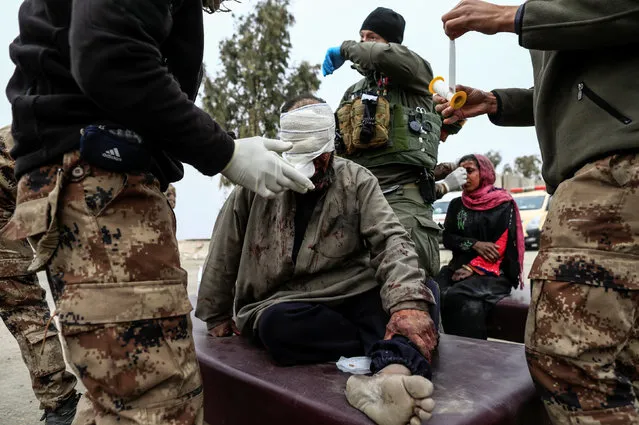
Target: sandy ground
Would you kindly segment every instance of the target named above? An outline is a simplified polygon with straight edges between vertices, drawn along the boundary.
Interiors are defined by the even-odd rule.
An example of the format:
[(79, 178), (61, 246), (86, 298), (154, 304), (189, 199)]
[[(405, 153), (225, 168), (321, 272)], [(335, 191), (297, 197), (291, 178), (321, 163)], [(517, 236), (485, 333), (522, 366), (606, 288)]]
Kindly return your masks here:
[[(0, 425), (35, 425), (42, 424), (39, 420), (41, 416), (38, 403), (33, 394), (28, 373), (20, 354), (17, 344), (2, 322), (0, 323)], [(207, 246), (204, 242), (181, 247), (183, 255), (182, 265), (187, 270), (189, 277), (189, 296), (197, 293), (197, 277), (199, 268), (203, 262)], [(536, 252), (527, 252), (525, 258), (525, 266), (527, 275)], [(522, 299), (530, 299), (528, 286), (522, 291), (517, 291), (516, 297)], [(442, 265), (450, 259), (450, 251), (441, 251)], [(52, 306), (52, 301), (49, 296), (49, 305)], [(80, 391), (84, 391), (80, 384), (79, 386)], [(40, 282), (44, 282), (42, 275)], [(43, 287), (48, 288), (46, 283)]]

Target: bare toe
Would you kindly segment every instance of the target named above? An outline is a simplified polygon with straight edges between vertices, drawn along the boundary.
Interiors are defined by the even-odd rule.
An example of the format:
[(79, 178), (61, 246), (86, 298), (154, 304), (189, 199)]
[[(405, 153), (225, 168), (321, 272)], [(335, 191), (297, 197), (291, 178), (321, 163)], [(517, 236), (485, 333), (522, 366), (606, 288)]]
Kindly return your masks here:
[(435, 401), (431, 398), (424, 398), (426, 399), (418, 400), (417, 403), (416, 402), (417, 406), (418, 407), (427, 412), (431, 412), (434, 410), (435, 406)]
[(404, 384), (406, 389), (411, 396), (416, 399), (421, 399), (432, 396), (433, 390), (433, 386), (432, 382), (423, 377), (414, 375), (415, 376), (406, 377), (404, 380)]
[(422, 421), (426, 421), (430, 419), (432, 417), (432, 413), (429, 412), (419, 408), (415, 408), (415, 413), (418, 418)]

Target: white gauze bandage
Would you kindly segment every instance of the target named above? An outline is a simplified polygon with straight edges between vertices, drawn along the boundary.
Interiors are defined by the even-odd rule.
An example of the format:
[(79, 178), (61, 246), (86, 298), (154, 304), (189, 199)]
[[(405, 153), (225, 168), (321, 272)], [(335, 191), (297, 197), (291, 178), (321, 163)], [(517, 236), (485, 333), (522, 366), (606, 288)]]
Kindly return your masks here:
[(324, 153), (334, 151), (335, 127), (334, 113), (327, 103), (318, 103), (305, 106), (282, 114), (280, 118), (280, 139), (285, 142), (291, 142), (294, 146), (288, 151), (283, 153), (283, 158), (308, 178), (312, 177), (315, 172), (313, 160)]

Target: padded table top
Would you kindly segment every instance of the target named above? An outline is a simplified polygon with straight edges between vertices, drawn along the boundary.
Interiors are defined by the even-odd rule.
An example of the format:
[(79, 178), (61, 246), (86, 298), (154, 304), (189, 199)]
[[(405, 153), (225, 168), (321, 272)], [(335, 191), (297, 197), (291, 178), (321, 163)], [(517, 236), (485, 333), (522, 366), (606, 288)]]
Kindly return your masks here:
[(498, 339), (520, 343), (524, 342), (525, 329), (528, 312), (529, 304), (521, 301), (509, 296), (502, 299), (494, 306), (490, 313), (487, 321), (488, 333), (488, 337)]
[[(349, 405), (344, 396), (345, 383), (350, 375), (339, 371), (333, 362), (309, 366), (280, 367), (273, 364), (266, 352), (254, 346), (243, 337), (215, 338), (207, 336), (205, 323), (193, 317), (195, 344), (204, 382), (205, 400), (205, 419), (210, 425), (229, 424), (314, 424), (333, 425), (342, 424), (369, 425), (373, 423), (363, 414)], [(537, 397), (526, 365), (523, 345), (474, 340), (442, 334), (439, 350), (433, 362), (436, 408), (429, 425), (471, 425), (541, 424), (542, 407)]]

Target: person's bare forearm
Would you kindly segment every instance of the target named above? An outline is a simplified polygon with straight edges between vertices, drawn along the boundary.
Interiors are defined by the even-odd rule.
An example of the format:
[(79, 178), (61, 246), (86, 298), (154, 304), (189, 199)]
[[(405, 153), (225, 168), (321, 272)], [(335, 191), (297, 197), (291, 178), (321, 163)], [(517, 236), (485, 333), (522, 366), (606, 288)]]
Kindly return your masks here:
[(442, 17), (446, 34), (452, 39), (458, 38), (467, 32), (474, 31), (480, 32), (486, 34), (492, 34), (504, 32), (509, 32), (514, 33), (516, 30), (515, 22), (519, 6), (506, 6), (498, 5), (478, 0), (464, 0)]

